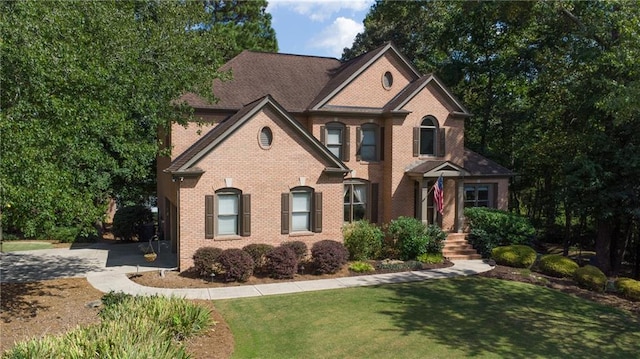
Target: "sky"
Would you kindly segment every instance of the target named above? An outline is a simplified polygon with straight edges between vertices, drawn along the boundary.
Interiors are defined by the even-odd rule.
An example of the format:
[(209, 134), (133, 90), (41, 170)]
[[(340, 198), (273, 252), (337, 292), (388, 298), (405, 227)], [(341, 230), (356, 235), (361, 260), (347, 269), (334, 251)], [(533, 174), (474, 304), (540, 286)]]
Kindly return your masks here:
[(272, 26), (276, 32), (280, 53), (308, 55), (340, 58), (344, 47), (351, 47), (356, 35), (364, 30), (363, 20), (375, 0), (268, 0), (268, 6), (266, 11), (272, 15)]

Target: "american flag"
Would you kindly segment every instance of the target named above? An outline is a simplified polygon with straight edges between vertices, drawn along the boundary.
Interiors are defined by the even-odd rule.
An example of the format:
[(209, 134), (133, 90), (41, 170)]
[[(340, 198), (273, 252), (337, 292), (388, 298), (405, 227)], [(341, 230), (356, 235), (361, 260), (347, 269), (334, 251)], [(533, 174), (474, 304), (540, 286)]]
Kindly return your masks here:
[(433, 187), (434, 200), (434, 204), (437, 211), (442, 215), (443, 213), (443, 179), (442, 175), (440, 175)]

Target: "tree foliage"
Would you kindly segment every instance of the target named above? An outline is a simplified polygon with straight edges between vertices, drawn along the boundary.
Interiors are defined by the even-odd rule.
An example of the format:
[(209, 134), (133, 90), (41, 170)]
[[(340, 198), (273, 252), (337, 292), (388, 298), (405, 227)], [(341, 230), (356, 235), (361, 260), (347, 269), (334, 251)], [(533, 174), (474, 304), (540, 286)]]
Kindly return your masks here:
[[(88, 228), (104, 215), (108, 198), (115, 198), (122, 204), (142, 203), (155, 189), (155, 160), (159, 147), (156, 131), (174, 121), (187, 121), (190, 110), (174, 102), (183, 92), (191, 91), (212, 98), (211, 81), (219, 75), (216, 71), (220, 65), (246, 47), (277, 51), (268, 14), (263, 13), (266, 3), (212, 2), (225, 4), (226, 17), (221, 21), (199, 1), (178, 1), (127, 0), (123, 1), (7, 1), (0, 3), (1, 58), (0, 129), (0, 207), (4, 228), (31, 236), (39, 235), (56, 226), (77, 226)], [(242, 9), (244, 15), (236, 21), (230, 15)], [(260, 26), (253, 25), (254, 17)], [(202, 24), (213, 24), (211, 29)]]
[(451, 2), (421, 1), (407, 2), (377, 1), (365, 19), (365, 31), (358, 35), (352, 47), (344, 50), (343, 59), (349, 59), (391, 40), (422, 72), (436, 72), (474, 115), (466, 124), (465, 145), (509, 167), (520, 175), (512, 182), (511, 204), (514, 210), (523, 212), (549, 232), (559, 223), (564, 223), (565, 249), (589, 227), (595, 232), (599, 267), (607, 274), (618, 271), (626, 248), (638, 248), (634, 261), (640, 263), (640, 153), (639, 149), (640, 113), (640, 32), (640, 1), (559, 2)]

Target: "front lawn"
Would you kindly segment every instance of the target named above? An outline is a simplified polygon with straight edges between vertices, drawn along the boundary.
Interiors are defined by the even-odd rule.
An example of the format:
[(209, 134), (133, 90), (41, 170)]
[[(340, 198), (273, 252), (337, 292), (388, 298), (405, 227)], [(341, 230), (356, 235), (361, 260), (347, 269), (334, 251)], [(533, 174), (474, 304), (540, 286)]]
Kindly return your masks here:
[(626, 358), (637, 357), (640, 340), (640, 324), (627, 313), (542, 287), (521, 283), (477, 277), (471, 277), (402, 284), (324, 291), (287, 295), (216, 301), (216, 306), (232, 329), (236, 343), (234, 358), (464, 358), (469, 357), (492, 358), (537, 358), (564, 357), (597, 358)]

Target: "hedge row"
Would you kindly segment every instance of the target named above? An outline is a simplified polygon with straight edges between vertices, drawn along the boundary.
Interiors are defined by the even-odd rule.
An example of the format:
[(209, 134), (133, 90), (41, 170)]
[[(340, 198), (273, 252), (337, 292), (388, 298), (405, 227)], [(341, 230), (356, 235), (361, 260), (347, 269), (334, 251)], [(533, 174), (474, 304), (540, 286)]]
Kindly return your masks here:
[(303, 263), (307, 264), (312, 272), (319, 274), (334, 273), (340, 270), (347, 262), (349, 253), (342, 243), (330, 240), (323, 240), (312, 245), (310, 258), (308, 258), (308, 247), (304, 242), (298, 241), (286, 242), (277, 247), (266, 244), (250, 244), (241, 249), (222, 249), (214, 247), (200, 247), (193, 256), (194, 264), (194, 271), (199, 275), (207, 278), (213, 275), (225, 281), (247, 281), (254, 273), (265, 275), (279, 279), (293, 278), (298, 271), (299, 265)]

